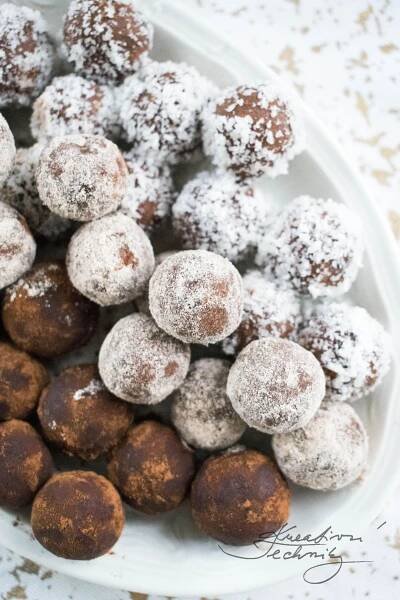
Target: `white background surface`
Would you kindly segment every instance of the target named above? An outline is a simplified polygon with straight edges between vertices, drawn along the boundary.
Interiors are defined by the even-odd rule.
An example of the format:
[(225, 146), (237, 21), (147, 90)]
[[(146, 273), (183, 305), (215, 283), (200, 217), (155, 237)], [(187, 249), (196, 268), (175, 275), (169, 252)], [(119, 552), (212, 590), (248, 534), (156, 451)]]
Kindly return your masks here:
[[(362, 172), (379, 206), (390, 220), (396, 236), (400, 238), (400, 0), (278, 0), (184, 0), (197, 6), (234, 40), (240, 38), (248, 43), (265, 62), (292, 81), (305, 100), (331, 129)], [(368, 564), (345, 565), (339, 575), (327, 584), (310, 586), (299, 578), (268, 589), (236, 598), (283, 600), (332, 600), (337, 597), (352, 599), (392, 600), (400, 597), (400, 513), (398, 509), (398, 499), (394, 498), (366, 533), (363, 544), (354, 547), (343, 560), (370, 560)], [(49, 599), (66, 600), (138, 600), (144, 596), (132, 592), (118, 592), (80, 582), (49, 572), (0, 548), (0, 595), (3, 600), (45, 600)], [(265, 568), (274, 568), (268, 561)], [(376, 530), (383, 521), (387, 524)]]

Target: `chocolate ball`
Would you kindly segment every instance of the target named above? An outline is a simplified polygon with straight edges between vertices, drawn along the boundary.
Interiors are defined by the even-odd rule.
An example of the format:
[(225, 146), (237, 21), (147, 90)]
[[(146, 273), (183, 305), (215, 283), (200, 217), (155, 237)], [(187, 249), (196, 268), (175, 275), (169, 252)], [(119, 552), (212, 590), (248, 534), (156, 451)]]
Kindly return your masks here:
[(0, 506), (16, 509), (29, 504), (33, 499), (36, 492), (48, 479), (54, 471), (53, 461), (49, 451), (39, 435), (31, 425), (23, 421), (13, 419), (0, 424)]
[(33, 533), (39, 543), (55, 555), (64, 558), (74, 560), (90, 560), (106, 554), (114, 545), (121, 535), (124, 523), (124, 514), (120, 496), (111, 483), (105, 478), (93, 472), (87, 471), (70, 471), (62, 473), (55, 474), (37, 494), (32, 507), (31, 522)]
[(49, 376), (44, 366), (24, 352), (21, 351), (6, 343), (0, 342), (0, 420), (19, 419), (24, 419), (36, 407), (40, 394), (49, 381)]
[(133, 3), (125, 0), (71, 0), (65, 17), (63, 35), (65, 48), (68, 60), (73, 64), (75, 71), (89, 79), (104, 83), (121, 81), (130, 74), (136, 72), (144, 58), (152, 48), (153, 28), (151, 24), (145, 20)]
[(290, 508), (290, 492), (275, 463), (268, 457), (257, 451), (238, 448), (238, 450), (210, 458), (203, 464), (192, 485), (191, 494), (192, 515), (199, 529), (208, 535), (229, 545), (245, 545), (255, 543), (263, 534), (272, 533), (287, 522)]
[(133, 420), (133, 413), (129, 404), (119, 400), (108, 391), (99, 377), (96, 365), (89, 364), (66, 368), (50, 383), (41, 396), (38, 407), (38, 414), (43, 433), (46, 439), (68, 454), (78, 456), (85, 460), (93, 460), (105, 453), (118, 443), (125, 434)]
[(0, 184), (1, 186), (10, 173), (12, 169), (15, 157), (16, 151), (14, 138), (6, 119), (0, 114)]
[(149, 420), (131, 428), (126, 437), (119, 446), (114, 449), (108, 465), (108, 476), (119, 490), (126, 501), (139, 512), (153, 515), (172, 510), (181, 504), (187, 493), (194, 474), (194, 461), (193, 454), (181, 442), (172, 428), (154, 421)]
[(13, 208), (7, 204), (0, 201), (0, 289), (5, 287), (13, 283), (27, 271), (31, 268), (36, 254), (36, 244), (24, 218)]
[(77, 349), (86, 343), (94, 332), (97, 323), (98, 313), (98, 307), (82, 296), (73, 287), (68, 278), (65, 266), (59, 262), (44, 262), (37, 264), (22, 278), (14, 285), (6, 290), (2, 309), (3, 323), (6, 330), (11, 338), (17, 346), (26, 351), (41, 356), (49, 358)]
[(126, 165), (121, 153), (115, 144), (101, 136), (85, 134), (76, 134), (56, 137), (51, 140), (41, 153), (38, 168), (36, 173), (37, 185), (41, 201), (53, 212), (62, 217), (83, 222), (90, 221), (106, 215), (118, 209), (126, 191), (128, 174)]

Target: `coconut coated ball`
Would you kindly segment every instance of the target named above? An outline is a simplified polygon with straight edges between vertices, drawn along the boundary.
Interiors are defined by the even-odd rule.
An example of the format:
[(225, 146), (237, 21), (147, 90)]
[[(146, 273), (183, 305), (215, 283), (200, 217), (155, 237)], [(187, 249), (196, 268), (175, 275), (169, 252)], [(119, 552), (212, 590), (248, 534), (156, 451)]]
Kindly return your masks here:
[(268, 276), (302, 294), (308, 294), (315, 298), (322, 296), (336, 297), (347, 292), (355, 280), (362, 262), (363, 248), (360, 223), (358, 217), (344, 205), (329, 199), (318, 199), (307, 196), (300, 196), (294, 200), (283, 210), (264, 237), (259, 247), (257, 262), (264, 267)]
[(175, 164), (190, 157), (201, 143), (200, 114), (205, 104), (214, 91), (213, 85), (199, 74), (194, 68), (183, 63), (164, 62), (162, 63), (149, 61), (143, 68), (138, 75), (127, 78), (120, 89), (120, 118), (125, 138), (129, 142), (134, 143), (139, 152), (146, 156), (148, 160), (157, 164)]
[(296, 484), (316, 490), (331, 491), (342, 488), (350, 484), (360, 477), (366, 465), (368, 453), (368, 436), (360, 419), (352, 407), (344, 403), (329, 402), (323, 404), (314, 417), (307, 425), (292, 432), (274, 435), (272, 443), (278, 465), (284, 474)]
[(16, 153), (15, 162), (12, 171), (3, 186), (1, 191), (2, 199), (17, 210), (26, 220), (29, 227), (34, 234), (51, 240), (55, 240), (64, 234), (71, 227), (71, 222), (53, 213), (44, 205), (39, 196), (36, 181), (36, 172), (39, 162), (39, 158), (45, 145), (38, 143), (28, 148), (19, 148)]
[(97, 324), (98, 314), (97, 306), (82, 296), (72, 285), (68, 277), (66, 269), (62, 263), (55, 261), (36, 264), (27, 274), (6, 290), (3, 302), (2, 313), (4, 327), (14, 343), (23, 350), (47, 358), (55, 357), (83, 346), (91, 338)]
[(389, 337), (380, 323), (373, 318), (364, 308), (348, 305), (344, 303), (324, 303), (315, 307), (305, 322), (297, 341), (314, 354), (321, 364), (325, 372), (327, 390), (326, 399), (338, 401), (355, 401), (367, 395), (377, 387), (389, 370), (391, 358), (391, 347)]
[(219, 456), (211, 457), (203, 464), (192, 485), (191, 496), (192, 515), (196, 524), (203, 533), (230, 545), (248, 545), (260, 540), (261, 536), (278, 529), (287, 522), (290, 508), (290, 492), (286, 483), (274, 462), (268, 457), (258, 451), (239, 448), (233, 452), (226, 452)]
[(129, 151), (123, 154), (129, 171), (127, 190), (121, 204), (121, 211), (132, 219), (145, 231), (150, 234), (165, 221), (170, 214), (171, 207), (175, 198), (175, 190), (170, 168), (166, 165), (159, 165), (144, 159), (133, 151)]
[(266, 279), (265, 275), (255, 269), (243, 275), (244, 299), (244, 307), (242, 320), (239, 326), (232, 335), (223, 340), (222, 345), (224, 353), (228, 355), (234, 355), (241, 351), (246, 345), (255, 340), (268, 336), (287, 338), (293, 337), (297, 330), (300, 320), (301, 309), (300, 302), (296, 294), (292, 290), (281, 289), (273, 282)]
[(234, 266), (226, 259), (216, 254), (202, 250), (179, 252), (163, 261), (156, 269), (150, 281), (149, 292), (150, 311), (157, 324), (169, 334), (187, 343), (197, 343), (206, 345), (220, 341), (232, 333), (240, 323), (243, 305), (241, 276)]
[(202, 172), (186, 184), (174, 205), (172, 210), (173, 218), (173, 227), (184, 249), (200, 249), (212, 251), (225, 257), (234, 262), (244, 258), (248, 252), (256, 247), (259, 239), (265, 228), (269, 207), (265, 198), (250, 185), (242, 182), (237, 182), (231, 174)]
[(153, 26), (144, 19), (131, 0), (71, 0), (64, 21), (63, 37), (64, 41), (64, 48), (67, 58), (73, 65), (76, 72), (83, 76), (101, 83), (118, 83), (138, 69), (152, 47), (153, 33)]
[(51, 211), (63, 217), (79, 221), (90, 221), (103, 216), (118, 209), (126, 191), (128, 172), (124, 159), (116, 145), (102, 136), (78, 134), (74, 135), (54, 137), (41, 153), (36, 176), (40, 199)]
[(294, 101), (289, 94), (272, 83), (255, 86), (244, 85), (226, 90), (209, 102), (203, 112), (203, 130), (204, 150), (218, 169), (231, 171), (240, 178), (260, 176), (265, 173), (272, 177), (287, 173), (289, 162), (304, 149), (304, 129)]
[(230, 371), (227, 384), (227, 392), (234, 409), (249, 426), (269, 434), (288, 432), (306, 425), (318, 409), (325, 395), (325, 378), (323, 370), (315, 357), (299, 345), (288, 340), (277, 338), (268, 337), (249, 343), (240, 353)]
[(86, 224), (76, 231), (71, 239), (68, 249), (66, 262), (69, 276), (73, 285), (84, 295), (93, 301), (103, 306), (108, 306), (124, 303), (132, 300), (143, 293), (154, 269), (154, 253), (150, 242), (143, 230), (129, 217), (121, 213), (116, 213)]
[(27, 354), (15, 348), (7, 343), (0, 342), (0, 420), (19, 419), (23, 419), (27, 417), (36, 406), (40, 395), (42, 391), (49, 382), (49, 376), (45, 367)]
[(33, 499), (36, 492), (48, 479), (54, 471), (53, 461), (49, 451), (38, 434), (32, 426), (24, 421), (13, 419), (0, 424), (0, 506), (13, 509), (21, 508), (29, 504)]
[(104, 135), (106, 137), (112, 137), (117, 131), (117, 115), (114, 94), (110, 87), (98, 84), (93, 81), (89, 81), (75, 74), (70, 74), (65, 76), (55, 77), (33, 104), (33, 111), (30, 124), (33, 137), (39, 140), (49, 140), (54, 137), (76, 134)]
[(27, 271), (31, 268), (36, 254), (36, 244), (24, 218), (13, 208), (4, 202), (0, 202), (0, 289), (5, 287), (13, 283)]
[(40, 398), (38, 409), (38, 414), (42, 430), (46, 439), (68, 454), (80, 457), (85, 460), (93, 460), (107, 452), (119, 442), (127, 431), (133, 420), (133, 413), (129, 404), (119, 400), (108, 391), (98, 375), (97, 366), (92, 364), (69, 367), (63, 370), (46, 388)]
[(132, 403), (150, 405), (159, 403), (163, 400), (182, 384), (188, 371), (190, 360), (190, 347), (169, 336), (156, 325), (152, 318), (139, 313), (127, 316), (116, 323), (105, 339), (100, 350), (99, 359), (99, 372), (107, 388), (117, 397)]
[(121, 535), (124, 523), (124, 514), (120, 496), (111, 483), (104, 477), (90, 471), (70, 471), (55, 474), (37, 494), (32, 507), (31, 522), (33, 533), (38, 542), (53, 554), (62, 558), (74, 560), (90, 560), (101, 556), (109, 552)]
[(47, 31), (47, 26), (39, 11), (30, 8), (26, 6), (17, 6), (11, 3), (4, 3), (1, 7), (0, 40), (0, 106), (21, 105), (29, 105), (36, 96), (38, 96), (49, 80), (53, 64), (54, 52)]
[(230, 367), (230, 363), (226, 360), (213, 358), (205, 358), (196, 361), (191, 365), (187, 378), (180, 387), (172, 396), (171, 416), (172, 422), (182, 438), (191, 446), (211, 451), (226, 448), (236, 443), (245, 431), (246, 425), (235, 412), (226, 393), (226, 385)]
[(118, 489), (126, 502), (139, 512), (151, 515), (160, 514), (174, 509), (181, 504), (188, 492), (195, 470), (193, 453), (186, 447), (182, 443), (172, 428), (152, 420), (147, 420), (131, 428), (126, 437), (113, 451), (108, 466), (108, 476)]
[(6, 120), (0, 112), (0, 184), (1, 186), (11, 172), (14, 163), (16, 151), (14, 137)]

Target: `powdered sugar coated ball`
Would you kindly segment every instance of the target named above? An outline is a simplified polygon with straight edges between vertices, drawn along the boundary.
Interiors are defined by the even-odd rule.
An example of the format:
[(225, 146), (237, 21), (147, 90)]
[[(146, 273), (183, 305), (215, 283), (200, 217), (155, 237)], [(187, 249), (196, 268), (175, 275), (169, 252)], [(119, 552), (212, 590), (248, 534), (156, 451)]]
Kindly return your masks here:
[(24, 216), (29, 226), (33, 233), (49, 239), (55, 239), (68, 230), (71, 224), (68, 220), (61, 217), (51, 212), (41, 201), (38, 192), (36, 182), (36, 172), (40, 155), (43, 149), (43, 144), (38, 143), (29, 148), (19, 148), (16, 153), (14, 168), (4, 184), (1, 192), (3, 200), (12, 206)]
[(297, 341), (316, 356), (325, 371), (327, 384), (327, 399), (339, 401), (355, 401), (373, 391), (382, 380), (389, 370), (391, 354), (389, 338), (382, 326), (363, 308), (342, 303), (324, 304), (316, 306), (306, 321)]
[(150, 161), (145, 160), (134, 152), (123, 153), (129, 171), (127, 190), (121, 204), (121, 211), (131, 217), (146, 231), (150, 233), (166, 219), (170, 213), (171, 206), (175, 198), (175, 191), (170, 168), (166, 165), (159, 166)]
[(154, 255), (150, 241), (140, 227), (131, 219), (120, 212), (83, 225), (72, 237), (68, 249), (66, 262), (69, 276), (74, 286), (86, 297), (103, 306), (116, 305), (130, 301), (142, 294), (154, 269)]
[(230, 365), (226, 360), (211, 358), (205, 358), (196, 361), (191, 365), (187, 378), (179, 389), (175, 391), (172, 397), (171, 417), (174, 425), (184, 440), (191, 446), (211, 451), (226, 448), (236, 443), (245, 431), (246, 425), (235, 412), (226, 393), (226, 386)]
[(358, 217), (345, 206), (330, 199), (317, 199), (306, 196), (301, 196), (292, 201), (280, 214), (260, 244), (257, 259), (257, 263), (264, 266), (268, 275), (302, 294), (309, 294), (314, 297), (325, 296), (339, 296), (349, 290), (357, 275), (362, 262), (363, 246), (360, 223)]
[(325, 377), (322, 369), (315, 357), (309, 352), (297, 344), (285, 339), (268, 337), (250, 343), (240, 353), (230, 371), (227, 386), (227, 392), (234, 409), (249, 426), (269, 434), (288, 432), (303, 426), (312, 418), (318, 409), (325, 395)]
[(214, 173), (202, 172), (186, 184), (173, 207), (173, 226), (185, 249), (201, 249), (215, 252), (235, 262), (245, 257), (246, 253), (256, 246), (266, 224), (269, 208), (265, 198), (250, 185), (238, 182), (228, 173)]
[(27, 271), (31, 268), (36, 254), (36, 244), (32, 236), (24, 218), (13, 208), (4, 202), (0, 202), (0, 289), (5, 287), (13, 283)]
[(222, 346), (225, 353), (229, 355), (236, 354), (252, 341), (268, 336), (287, 338), (294, 335), (299, 324), (301, 308), (299, 299), (293, 291), (279, 288), (275, 283), (267, 280), (264, 274), (254, 269), (243, 276), (244, 298), (244, 309), (241, 323), (234, 333), (223, 341)]
[(284, 474), (296, 484), (316, 490), (331, 491), (345, 487), (359, 478), (365, 468), (368, 454), (368, 437), (362, 422), (353, 408), (349, 405), (341, 403), (330, 402), (323, 405), (309, 423), (293, 432), (274, 435), (272, 443), (278, 465)]
[(174, 164), (191, 156), (194, 150), (200, 146), (201, 139), (200, 128), (200, 113), (209, 97), (214, 93), (214, 86), (199, 74), (194, 68), (183, 63), (163, 62), (165, 63), (150, 62), (143, 67), (138, 77), (128, 77), (121, 87), (120, 121), (127, 141), (134, 143), (140, 152), (157, 164), (167, 163)]
[(138, 313), (127, 316), (116, 323), (104, 341), (99, 354), (99, 369), (101, 377), (106, 386), (113, 394), (122, 399), (135, 404), (155, 404), (162, 401), (183, 383), (189, 367), (190, 359), (190, 347), (171, 337), (159, 329), (151, 317)]
[(103, 135), (111, 138), (117, 131), (117, 113), (113, 91), (108, 87), (85, 79), (75, 74), (70, 74), (65, 76), (55, 77), (33, 104), (33, 111), (30, 124), (33, 137), (39, 140), (72, 134), (88, 134)]
[(272, 83), (255, 86), (243, 86), (226, 90), (208, 103), (203, 113), (203, 130), (204, 150), (218, 168), (232, 171), (240, 177), (259, 176), (265, 173), (272, 177), (287, 173), (289, 161), (304, 149), (304, 130), (294, 102), (288, 93), (278, 88)]
[(69, 5), (67, 13), (65, 17), (63, 34), (64, 40), (64, 47), (68, 60), (74, 65), (74, 69), (77, 73), (101, 83), (114, 82), (119, 82), (138, 69), (142, 60), (152, 48), (153, 28), (151, 24), (144, 19), (132, 0), (72, 0)]
[(53, 138), (44, 149), (40, 157), (37, 173), (37, 182), (39, 194), (42, 201), (53, 212), (64, 217), (79, 221), (89, 221), (103, 216), (118, 209), (126, 191), (128, 172), (125, 162), (117, 146), (102, 136), (96, 136), (95, 135), (71, 135)]
[(14, 138), (7, 122), (0, 113), (0, 186), (5, 181), (12, 169), (14, 162), (16, 151)]
[(241, 276), (234, 266), (226, 259), (216, 254), (201, 250), (178, 252), (164, 260), (156, 269), (150, 281), (149, 290), (149, 302), (151, 314), (160, 327), (173, 336), (188, 343), (210, 344), (220, 341), (234, 331), (240, 322), (243, 305)]

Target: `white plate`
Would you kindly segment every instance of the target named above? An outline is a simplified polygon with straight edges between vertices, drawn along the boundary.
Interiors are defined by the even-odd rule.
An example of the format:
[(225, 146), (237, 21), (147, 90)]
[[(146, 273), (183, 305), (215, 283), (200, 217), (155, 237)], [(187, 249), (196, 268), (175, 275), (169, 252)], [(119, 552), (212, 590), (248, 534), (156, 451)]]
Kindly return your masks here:
[[(358, 407), (371, 436), (370, 470), (362, 482), (335, 494), (314, 493), (295, 489), (291, 523), (296, 524), (302, 533), (318, 531), (326, 525), (332, 525), (337, 532), (354, 532), (366, 527), (383, 507), (385, 499), (392, 491), (397, 479), (396, 471), (400, 449), (400, 393), (398, 373), (398, 358), (400, 354), (400, 321), (398, 317), (400, 294), (400, 273), (396, 247), (388, 227), (357, 175), (336, 145), (307, 107), (302, 108), (307, 131), (308, 150), (291, 164), (290, 175), (262, 183), (268, 192), (281, 203), (305, 193), (342, 200), (357, 212), (363, 223), (367, 248), (365, 264), (351, 295), (352, 299), (366, 308), (384, 324), (393, 337), (394, 360), (391, 372), (377, 392)], [(145, 518), (129, 513), (124, 535), (109, 555), (87, 563), (62, 560), (47, 552), (33, 540), (27, 521), (15, 526), (15, 516), (4, 510), (0, 510), (0, 542), (5, 546), (49, 568), (98, 584), (152, 594), (211, 596), (232, 592), (243, 592), (279, 581), (304, 570), (304, 564), (267, 560), (245, 561), (225, 556), (214, 541), (201, 536), (193, 529), (187, 507), (157, 520)], [(253, 56), (249, 50), (239, 49), (236, 38), (233, 45), (210, 26), (198, 12), (175, 0), (143, 0), (139, 3), (156, 28), (155, 58), (189, 62), (222, 86), (227, 84), (277, 79), (276, 75)], [(43, 0), (29, 3), (43, 8), (56, 24), (65, 2)]]

